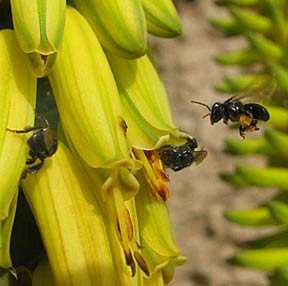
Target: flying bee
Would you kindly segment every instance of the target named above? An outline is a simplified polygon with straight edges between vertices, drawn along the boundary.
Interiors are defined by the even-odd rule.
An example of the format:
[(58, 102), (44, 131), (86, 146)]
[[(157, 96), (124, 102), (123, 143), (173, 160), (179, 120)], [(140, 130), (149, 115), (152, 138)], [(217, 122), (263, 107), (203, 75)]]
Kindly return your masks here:
[(44, 162), (45, 158), (50, 157), (57, 151), (58, 141), (47, 119), (43, 116), (37, 115), (41, 120), (43, 122), (42, 126), (35, 126), (31, 127), (31, 126), (26, 127), (22, 130), (15, 130), (7, 128), (7, 130), (12, 132), (19, 133), (27, 133), (33, 131), (35, 131), (30, 137), (27, 142), (30, 148), (29, 152), (30, 158), (26, 159), (26, 164), (29, 165), (33, 164), (38, 158), (41, 163), (26, 168), (23, 172), (21, 177), (22, 179), (26, 178), (27, 174), (33, 174), (38, 172), (41, 168)]
[[(256, 103), (247, 103), (245, 104), (241, 102), (242, 99), (254, 96), (259, 96), (259, 92), (260, 90), (258, 85), (256, 89), (252, 89), (245, 93), (238, 94), (229, 98), (225, 101), (223, 103), (219, 102), (214, 103), (211, 108), (207, 104), (197, 101), (192, 100), (191, 102), (201, 105), (205, 106), (210, 112), (202, 117), (210, 116), (210, 121), (212, 125), (223, 119), (224, 124), (228, 124), (229, 119), (232, 122), (239, 122), (239, 132), (241, 137), (245, 138), (245, 132), (248, 131), (249, 132), (259, 130), (257, 126), (258, 120), (263, 121), (268, 121), (270, 117), (269, 113), (267, 109), (261, 105)], [(266, 95), (273, 92), (276, 86), (274, 80), (271, 84), (270, 82), (265, 86), (261, 86), (263, 89), (263, 91), (260, 95)], [(263, 92), (265, 87), (266, 92)]]
[(198, 150), (194, 150), (199, 146), (195, 138), (191, 139), (187, 137), (187, 141), (183, 144), (178, 146), (166, 145), (160, 148), (159, 153), (160, 158), (165, 168), (169, 168), (176, 172), (181, 170), (184, 168), (190, 166), (194, 161), (198, 165), (204, 160), (207, 155), (207, 151), (202, 149), (197, 151)]
[(233, 97), (231, 97), (223, 103), (217, 102), (213, 104), (211, 109), (208, 105), (201, 102), (195, 101), (191, 101), (191, 102), (205, 106), (211, 112), (204, 117), (210, 115), (210, 121), (212, 125), (222, 119), (225, 124), (228, 124), (228, 121), (235, 122), (240, 122), (239, 128), (239, 132), (241, 137), (245, 138), (245, 131), (255, 131), (260, 129), (257, 126), (258, 120), (264, 121), (268, 121), (270, 117), (268, 110), (266, 108), (259, 104), (254, 103), (244, 104), (239, 101)]

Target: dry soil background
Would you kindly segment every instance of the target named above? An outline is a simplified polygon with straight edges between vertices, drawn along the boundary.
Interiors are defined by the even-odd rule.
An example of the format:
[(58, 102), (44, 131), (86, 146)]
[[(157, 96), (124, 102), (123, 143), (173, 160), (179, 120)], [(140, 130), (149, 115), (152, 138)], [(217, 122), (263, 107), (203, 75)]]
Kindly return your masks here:
[[(171, 196), (168, 204), (176, 235), (178, 246), (189, 259), (188, 263), (184, 266), (177, 268), (171, 286), (267, 286), (268, 282), (263, 273), (230, 266), (224, 260), (236, 250), (238, 243), (248, 238), (252, 238), (259, 234), (260, 230), (253, 230), (232, 225), (223, 218), (223, 212), (231, 208), (251, 207), (271, 195), (271, 191), (262, 191), (255, 188), (244, 191), (236, 191), (219, 179), (218, 174), (225, 171), (232, 171), (236, 162), (259, 165), (263, 164), (259, 158), (235, 158), (222, 153), (225, 137), (240, 138), (237, 132), (230, 130), (221, 123), (211, 126), (208, 118), (202, 120), (201, 116), (207, 112), (204, 108), (190, 103), (191, 98), (211, 104), (226, 97), (213, 91), (213, 84), (218, 83), (228, 70), (215, 64), (211, 59), (214, 55), (231, 50), (242, 44), (241, 40), (227, 40), (221, 37), (210, 25), (208, 19), (223, 15), (223, 9), (216, 6), (213, 2), (208, 0), (188, 1), (177, 1), (177, 7), (181, 16), (184, 28), (183, 37), (176, 39), (152, 39), (153, 46), (162, 76), (168, 91), (176, 124), (196, 137), (200, 145), (204, 145), (209, 153), (205, 161), (199, 166), (192, 166), (178, 173), (170, 173), (171, 182), (169, 184)], [(256, 134), (249, 134), (249, 138), (260, 135)], [(235, 71), (230, 69), (230, 74)]]

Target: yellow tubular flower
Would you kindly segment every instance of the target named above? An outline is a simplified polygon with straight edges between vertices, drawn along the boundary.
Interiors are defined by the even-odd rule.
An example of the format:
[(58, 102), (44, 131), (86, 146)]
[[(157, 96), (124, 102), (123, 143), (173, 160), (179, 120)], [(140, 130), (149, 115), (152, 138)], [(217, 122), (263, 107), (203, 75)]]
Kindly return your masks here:
[(57, 106), (60, 113), (61, 120), (65, 134), (70, 140), (78, 153), (84, 160), (89, 165), (93, 167), (115, 167), (119, 165), (132, 167), (133, 162), (128, 158), (129, 154), (125, 136), (126, 132), (125, 123), (122, 115), (120, 99), (114, 79), (108, 63), (100, 45), (95, 35), (89, 25), (81, 14), (71, 7), (67, 9), (67, 19), (63, 42), (63, 46), (62, 53), (58, 56), (57, 60), (49, 77), (56, 100)]
[(147, 55), (135, 60), (129, 60), (117, 57), (109, 53), (106, 54), (116, 80), (122, 103), (125, 119), (128, 125), (127, 134), (127, 138), (130, 145), (136, 148), (147, 150), (156, 149), (165, 144), (179, 144), (185, 142), (184, 137), (189, 137), (189, 135), (179, 132), (178, 128), (173, 123), (167, 94), (155, 67)]
[(107, 280), (109, 285), (118, 285), (117, 278), (118, 273), (116, 273), (106, 228), (106, 215), (102, 212), (101, 203), (94, 194), (94, 186), (90, 184), (88, 179), (82, 169), (77, 163), (68, 149), (63, 143), (59, 142), (58, 150), (52, 158), (46, 159), (44, 166), (37, 174), (29, 176), (22, 182), (22, 186), (39, 228), (48, 257), (52, 272), (54, 281), (53, 285), (66, 286), (80, 285), (83, 286), (107, 286)]
[(0, 108), (1, 112), (0, 127), (0, 174), (1, 178), (0, 191), (0, 267), (8, 268), (12, 267), (10, 255), (10, 240), (17, 202), (18, 184), (25, 164), (28, 148), (27, 142), (28, 134), (17, 134), (6, 130), (6, 128), (15, 129), (22, 129), (28, 125), (33, 125), (34, 119), (34, 113), (33, 109), (35, 105), (36, 91), (36, 80), (29, 71), (26, 66), (25, 57), (18, 46), (13, 30), (2, 30), (0, 33), (0, 66), (1, 70), (0, 85)]
[[(142, 161), (147, 179), (155, 196), (159, 196), (166, 200), (169, 196), (168, 190), (164, 183), (169, 178), (167, 178), (157, 151), (153, 151), (158, 149), (164, 145), (180, 145), (185, 143), (187, 138), (191, 138), (191, 136), (179, 130), (173, 123), (167, 94), (155, 67), (147, 55), (139, 59), (131, 60), (123, 59), (109, 53), (106, 54), (116, 80), (123, 108), (124, 117), (127, 124), (127, 140), (130, 146), (133, 147), (133, 152), (136, 158)], [(147, 150), (152, 151), (150, 156), (148, 154)], [(206, 155), (205, 151), (203, 151), (203, 159)], [(151, 164), (153, 160), (156, 164)]]
[(140, 1), (141, 0), (72, 0), (74, 5), (85, 17), (97, 35), (104, 48), (119, 56), (127, 58), (135, 58), (143, 56), (145, 54), (147, 47), (147, 31), (144, 13)]
[(30, 63), (33, 72), (38, 76), (45, 76), (52, 66), (60, 49), (65, 22), (66, 4), (66, 0), (52, 0), (48, 1), (44, 0), (11, 0), (11, 5), (14, 29), (15, 29), (16, 36), (22, 50), (29, 55)]
[(174, 5), (172, 0), (141, 0), (142, 5), (145, 13), (147, 24), (148, 32), (156, 36), (161, 37), (167, 38), (176, 37), (182, 34), (182, 26), (181, 21), (177, 12)]
[[(10, 253), (10, 241), (17, 204), (18, 190), (20, 184), (37, 224), (46, 253), (34, 270), (29, 269), (34, 286), (133, 286), (163, 286), (171, 281), (175, 266), (187, 261), (177, 248), (165, 202), (170, 195), (165, 183), (168, 179), (164, 168), (169, 167), (160, 156), (164, 146), (174, 148), (179, 145), (186, 147), (191, 136), (181, 131), (173, 122), (167, 94), (154, 64), (147, 54), (147, 28), (151, 34), (163, 37), (173, 37), (182, 33), (182, 27), (172, 0), (69, 0), (74, 7), (67, 6), (65, 0), (10, 0), (14, 30), (0, 30), (0, 68), (2, 72), (0, 79), (0, 200), (0, 265), (15, 275), (18, 265), (13, 268)], [(26, 161), (29, 149), (27, 142), (32, 133), (12, 132), (34, 126), (37, 78), (48, 75), (59, 114), (61, 130), (57, 151), (52, 157), (45, 158), (44, 164), (30, 165), (35, 172), (24, 178), (23, 171), (31, 161)], [(193, 147), (187, 147), (193, 161), (195, 153)], [(49, 147), (44, 135), (44, 149)], [(37, 102), (37, 108), (40, 112), (42, 103)]]
[[(141, 254), (141, 247), (139, 247), (139, 241), (137, 217), (134, 200), (133, 197), (137, 194), (139, 187), (139, 182), (130, 174), (129, 176), (127, 169), (121, 168), (113, 170), (101, 169), (94, 169), (84, 164), (83, 165), (93, 185), (101, 185), (101, 195), (104, 204), (107, 209), (107, 215), (113, 224), (110, 227), (110, 239), (113, 238), (114, 243), (110, 242), (113, 248), (113, 253), (119, 253), (119, 246), (123, 248), (123, 252), (121, 256), (115, 254), (115, 262), (119, 271), (122, 272), (127, 273), (127, 269), (123, 268), (123, 260), (122, 255), (125, 254), (126, 265), (130, 267), (129, 275), (133, 277), (133, 281), (138, 281), (136, 285), (141, 285), (142, 277), (144, 274), (149, 276), (149, 270), (145, 261)], [(127, 283), (128, 277), (122, 277), (122, 284), (118, 285), (132, 285)], [(136, 271), (137, 264), (142, 271)], [(115, 241), (115, 230), (118, 235)], [(125, 278), (126, 284), (123, 279), (123, 278)], [(95, 194), (99, 196), (100, 194)]]
[[(166, 283), (169, 283), (173, 276), (175, 264), (182, 264), (186, 262), (187, 258), (183, 257), (176, 245), (176, 244), (166, 204), (161, 200), (157, 199), (149, 190), (149, 186), (145, 179), (144, 175), (140, 172), (137, 177), (141, 187), (135, 199), (139, 228), (140, 238), (140, 242), (143, 247), (142, 254), (148, 264), (152, 274), (149, 280), (152, 284), (152, 281), (162, 280)], [(161, 280), (159, 276), (159, 272), (161, 272)], [(163, 284), (154, 284), (157, 285), (165, 285)]]
[(25, 56), (19, 48), (13, 30), (2, 30), (0, 33), (0, 66), (1, 70), (0, 85), (1, 97), (5, 98), (1, 102), (7, 110), (3, 110), (3, 118), (1, 113), (0, 146), (3, 146), (0, 150), (0, 174), (1, 178), (0, 191), (0, 221), (6, 219), (10, 208), (10, 204), (15, 194), (22, 172), (24, 168), (28, 150), (27, 141), (30, 135), (28, 134), (18, 134), (7, 130), (5, 128), (23, 130), (25, 127), (34, 125), (34, 109), (36, 97), (36, 79), (29, 71), (26, 66)]

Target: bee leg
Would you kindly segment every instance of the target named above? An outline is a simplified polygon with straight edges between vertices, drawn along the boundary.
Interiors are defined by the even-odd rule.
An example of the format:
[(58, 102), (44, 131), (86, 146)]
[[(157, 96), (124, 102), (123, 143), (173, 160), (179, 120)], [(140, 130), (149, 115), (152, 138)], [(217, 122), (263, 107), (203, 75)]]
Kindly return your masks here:
[(18, 130), (6, 128), (6, 130), (11, 132), (18, 133), (26, 133), (37, 130), (41, 129), (41, 127), (37, 126), (27, 126), (22, 130)]
[(246, 138), (245, 133), (246, 129), (245, 131), (245, 127), (244, 129), (240, 124), (239, 128), (239, 132), (240, 136), (244, 139)]
[(228, 114), (224, 114), (223, 116), (223, 120), (224, 124), (228, 125), (229, 115)]
[(37, 157), (34, 157), (34, 156), (30, 158), (27, 158), (26, 163), (27, 165), (31, 165), (32, 164), (36, 161)]
[(37, 156), (31, 149), (29, 152), (29, 156), (30, 154), (31, 158), (29, 158), (26, 160), (26, 164), (30, 165), (34, 163), (38, 157)]
[(31, 167), (26, 168), (22, 173), (21, 178), (21, 179), (25, 179), (28, 173), (29, 174), (34, 174), (38, 172), (41, 168), (44, 162), (44, 161), (43, 159), (40, 163)]
[(256, 131), (260, 129), (257, 127), (257, 122), (259, 122), (255, 119), (253, 119), (250, 125), (252, 129), (253, 127), (253, 130), (257, 130)]

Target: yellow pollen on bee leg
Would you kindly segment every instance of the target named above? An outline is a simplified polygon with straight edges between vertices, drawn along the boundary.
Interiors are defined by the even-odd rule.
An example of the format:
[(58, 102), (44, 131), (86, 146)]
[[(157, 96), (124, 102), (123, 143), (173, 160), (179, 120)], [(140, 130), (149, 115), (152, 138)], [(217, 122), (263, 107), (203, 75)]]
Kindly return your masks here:
[(241, 115), (240, 120), (239, 119), (240, 124), (242, 127), (242, 128), (246, 130), (246, 129), (248, 130), (250, 126), (253, 119), (253, 117), (248, 115)]

